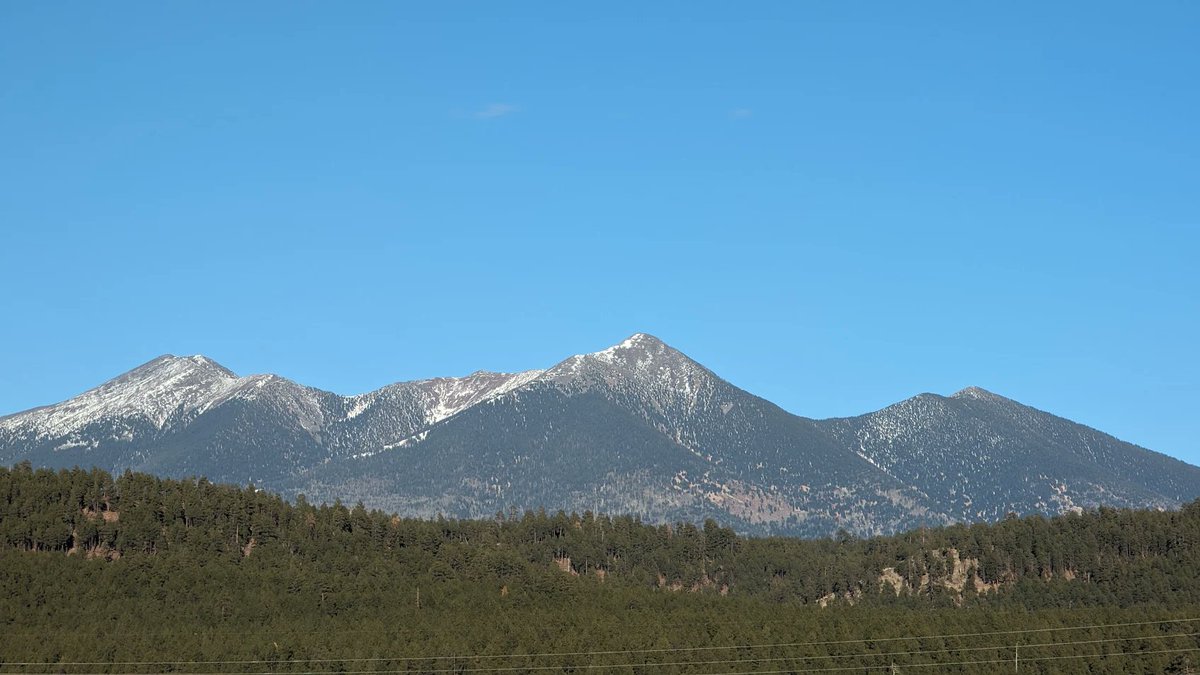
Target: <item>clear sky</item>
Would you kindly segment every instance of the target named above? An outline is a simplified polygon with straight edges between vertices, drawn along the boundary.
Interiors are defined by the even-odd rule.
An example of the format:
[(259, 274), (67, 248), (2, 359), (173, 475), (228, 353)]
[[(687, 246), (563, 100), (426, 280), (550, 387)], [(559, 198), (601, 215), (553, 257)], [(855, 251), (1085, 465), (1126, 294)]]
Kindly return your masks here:
[(819, 417), (864, 413), (926, 390), (946, 394), (975, 384), (1200, 465), (1200, 403), (1200, 3), (733, 2), (705, 3), (206, 2), (5, 2), (0, 13), (0, 414), (61, 400), (162, 353), (203, 353), (240, 373), (273, 372), (347, 395), (405, 379), (549, 366), (569, 354), (600, 349), (638, 331), (654, 333), (740, 386), (800, 414)]

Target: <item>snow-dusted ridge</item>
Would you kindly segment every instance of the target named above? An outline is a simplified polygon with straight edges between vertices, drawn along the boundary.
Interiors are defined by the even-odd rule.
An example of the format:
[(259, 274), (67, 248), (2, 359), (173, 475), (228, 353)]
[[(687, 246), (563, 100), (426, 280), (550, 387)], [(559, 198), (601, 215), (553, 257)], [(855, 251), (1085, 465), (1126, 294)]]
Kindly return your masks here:
[(486, 371), (477, 371), (465, 377), (448, 377), (396, 383), (374, 391), (346, 398), (349, 408), (345, 419), (354, 419), (387, 402), (396, 395), (417, 395), (421, 402), (424, 425), (433, 425), (479, 403), (498, 397), (534, 381), (546, 371), (540, 370), (531, 370), (514, 373), (502, 373)]
[(203, 356), (178, 357), (171, 355), (164, 355), (64, 402), (27, 411), (0, 420), (0, 430), (33, 432), (37, 437), (66, 436), (95, 422), (108, 419), (133, 418), (161, 429), (171, 417), (192, 412), (236, 387), (240, 380), (233, 373)]
[[(0, 431), (26, 438), (69, 437), (93, 424), (115, 422), (146, 424), (158, 431), (173, 423), (186, 423), (232, 400), (276, 396), (291, 413), (302, 416), (305, 429), (351, 423), (383, 406), (396, 406), (401, 398), (411, 420), (402, 425), (405, 437), (478, 405), (537, 383), (576, 391), (598, 387), (616, 387), (644, 398), (652, 408), (681, 404), (691, 407), (702, 393), (710, 393), (719, 378), (703, 367), (648, 333), (636, 333), (617, 344), (595, 352), (573, 355), (549, 368), (510, 373), (478, 371), (463, 377), (446, 377), (400, 382), (358, 395), (343, 396), (301, 385), (275, 374), (238, 375), (208, 357), (164, 355), (66, 401), (0, 417)], [(322, 400), (342, 401), (331, 407)]]
[(998, 517), (1010, 511), (1054, 511), (1098, 504), (1170, 506), (1200, 494), (1200, 470), (973, 386), (949, 396), (924, 393), (867, 415), (818, 421), (796, 416), (735, 386), (653, 336), (639, 332), (606, 349), (567, 358), (543, 370), (503, 373), (479, 371), (467, 375), (396, 383), (359, 395), (341, 396), (268, 374), (239, 376), (204, 356), (162, 356), (66, 401), (0, 418), (0, 466), (27, 459), (40, 466), (88, 466), (253, 483), (275, 490), (426, 515), (480, 516), (515, 505), (638, 513), (664, 523), (706, 514), (770, 531), (827, 532), (838, 526), (869, 535), (914, 525)]
[[(287, 399), (286, 408), (303, 415), (305, 429), (353, 421), (402, 392), (418, 400), (407, 404), (415, 407), (422, 427), (436, 424), (480, 403), (505, 395), (538, 381), (560, 384), (571, 376), (590, 373), (594, 377), (615, 366), (633, 375), (651, 376), (660, 388), (689, 391), (689, 377), (673, 382), (673, 366), (682, 362), (691, 365), (686, 369), (698, 372), (703, 369), (648, 334), (637, 333), (616, 345), (594, 353), (572, 356), (551, 368), (510, 373), (478, 371), (463, 377), (447, 377), (396, 383), (371, 392), (346, 397), (303, 386), (274, 374), (239, 376), (208, 357), (164, 355), (66, 401), (0, 417), (0, 431), (26, 438), (70, 437), (93, 424), (115, 422), (145, 424), (159, 431), (173, 422), (187, 422), (231, 400), (274, 395)], [(321, 397), (344, 401), (335, 411), (323, 411)]]
[(274, 374), (239, 376), (204, 355), (182, 356), (164, 355), (66, 401), (0, 417), (0, 431), (31, 438), (68, 437), (93, 424), (122, 420), (144, 423), (161, 430), (172, 421), (188, 421), (233, 399), (254, 399), (283, 388), (293, 404), (311, 408), (319, 407), (318, 398), (329, 397), (346, 401), (342, 415), (322, 419), (321, 426), (353, 420), (373, 407), (391, 390), (412, 389), (421, 391), (425, 406), (423, 415), (425, 425), (432, 425), (475, 405), (523, 386), (544, 374), (544, 369), (514, 373), (476, 372), (464, 377), (449, 377), (398, 383), (361, 395), (342, 396), (303, 386)]

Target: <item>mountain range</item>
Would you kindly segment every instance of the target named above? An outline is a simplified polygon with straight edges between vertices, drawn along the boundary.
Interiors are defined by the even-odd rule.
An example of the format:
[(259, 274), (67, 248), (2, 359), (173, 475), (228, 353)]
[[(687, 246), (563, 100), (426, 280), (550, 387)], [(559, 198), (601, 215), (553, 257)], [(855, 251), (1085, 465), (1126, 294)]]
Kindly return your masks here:
[(1200, 496), (1199, 468), (973, 386), (950, 396), (923, 394), (859, 417), (816, 420), (796, 415), (740, 389), (651, 335), (639, 333), (606, 350), (570, 357), (547, 369), (512, 373), (477, 372), (467, 376), (397, 383), (366, 394), (345, 397), (273, 375), (238, 376), (205, 356), (162, 356), (67, 401), (0, 418), (0, 463), (30, 462), (47, 467), (87, 466), (244, 483), (315, 501), (343, 500), (417, 516), (486, 517), (505, 510), (538, 508), (637, 514), (652, 522), (716, 520), (747, 533), (828, 534), (840, 529), (859, 535), (889, 533), (918, 526), (996, 520), (1010, 513), (1060, 513), (1098, 506), (1171, 508)]

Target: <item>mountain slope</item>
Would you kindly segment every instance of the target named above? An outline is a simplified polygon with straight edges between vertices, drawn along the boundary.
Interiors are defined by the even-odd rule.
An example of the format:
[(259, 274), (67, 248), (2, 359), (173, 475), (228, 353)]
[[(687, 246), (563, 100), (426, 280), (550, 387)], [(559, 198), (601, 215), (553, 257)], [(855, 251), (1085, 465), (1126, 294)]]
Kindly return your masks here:
[(130, 468), (169, 476), (204, 475), (215, 481), (246, 483), (323, 500), (353, 500), (418, 515), (486, 516), (511, 507), (632, 512), (655, 521), (718, 519), (746, 532), (824, 534), (843, 528), (859, 534), (887, 533), (924, 524), (996, 519), (1007, 513), (1056, 513), (1100, 504), (1168, 508), (1200, 496), (1200, 469), (974, 387), (949, 397), (924, 394), (863, 416), (819, 421), (797, 416), (732, 385), (651, 335), (637, 334), (603, 351), (569, 357), (547, 369), (399, 383), (349, 398), (269, 375), (238, 376), (203, 356), (162, 356), (65, 402), (0, 418), (0, 464), (27, 460), (45, 466), (95, 465), (115, 472)]
[(1055, 512), (1106, 505), (1171, 508), (1200, 494), (1200, 470), (1185, 463), (1124, 442), (1090, 428), (1024, 405), (974, 386), (947, 397), (927, 393), (860, 417), (822, 421), (821, 425), (845, 445), (906, 484), (920, 484), (935, 509), (958, 521), (994, 520), (1010, 512)]
[(295, 488), (321, 500), (347, 496), (411, 513), (485, 516), (512, 504), (639, 513), (656, 520), (695, 519), (711, 515), (753, 531), (829, 532), (840, 526), (864, 532), (890, 531), (928, 519), (919, 494), (839, 444), (813, 421), (794, 416), (733, 386), (652, 336), (640, 334), (601, 352), (570, 357), (518, 387), (435, 424), (410, 438), (364, 457), (350, 456), (313, 468)]
[(44, 467), (98, 466), (118, 472), (127, 468), (172, 476), (203, 475), (215, 481), (259, 483), (279, 487), (298, 471), (341, 455), (380, 449), (493, 394), (531, 378), (531, 374), (476, 373), (466, 378), (451, 378), (396, 384), (362, 396), (346, 397), (301, 385), (276, 375), (237, 376), (206, 357), (164, 355), (65, 402), (0, 418), (0, 462), (11, 463), (25, 458)]
[(376, 391), (343, 399), (341, 414), (330, 425), (330, 447), (332, 456), (371, 454), (395, 447), (425, 429), (474, 405), (523, 385), (540, 375), (542, 371), (537, 370), (513, 374), (479, 371), (463, 378), (442, 378), (393, 384)]

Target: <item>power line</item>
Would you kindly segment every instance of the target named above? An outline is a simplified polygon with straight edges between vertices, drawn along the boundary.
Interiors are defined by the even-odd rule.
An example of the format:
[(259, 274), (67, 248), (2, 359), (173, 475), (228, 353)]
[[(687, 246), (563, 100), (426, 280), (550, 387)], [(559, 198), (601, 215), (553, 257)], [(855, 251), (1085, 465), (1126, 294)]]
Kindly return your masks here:
[[(674, 661), (604, 664), (584, 664), (571, 666), (578, 669), (602, 669), (678, 665), (709, 665), (757, 662), (806, 661), (822, 659), (872, 658), (1011, 649), (1011, 643), (998, 645), (884, 652), (863, 652), (847, 654), (741, 658), (703, 661)], [(231, 665), (299, 663), (337, 663), (379, 661), (392, 661), (405, 662), (444, 659), (453, 657), (370, 657), (338, 659), (334, 658), (309, 659), (198, 661), (61, 662), (57, 663), (17, 662), (0, 665), (0, 667), (47, 667), (109, 665)], [(1200, 636), (1199, 632), (1159, 635), (1146, 635), (1026, 644), (1020, 646), (1030, 649), (1121, 642), (1136, 640), (1157, 640)], [(561, 665), (549, 666), (521, 666), (459, 667), (453, 668), (425, 669), (430, 673), (457, 672), (480, 672), (537, 671), (562, 669)], [(312, 675), (321, 671), (281, 671), (277, 672), (242, 672), (238, 675)], [(371, 670), (342, 671), (342, 675), (365, 675), (371, 673), (395, 673), (408, 671)], [(217, 673), (180, 673), (177, 675), (221, 675)], [(509, 658), (530, 658), (534, 655), (512, 654)], [(458, 658), (466, 660), (479, 657), (463, 656)], [(24, 671), (16, 670), (3, 672), (20, 673)]]
[[(1039, 662), (1043, 661), (1153, 655), (1160, 654), (1198, 652), (1200, 647), (1170, 649), (1106, 652), (1072, 655), (1045, 656), (1025, 659), (1026, 662)], [(846, 672), (874, 670), (880, 668), (879, 664), (865, 666), (848, 666), (806, 669), (797, 669), (738, 671), (726, 671), (703, 673), (697, 675), (780, 675), (790, 673)], [(945, 662), (937, 662), (910, 664), (903, 664), (904, 669), (974, 665), (1007, 664), (1008, 658)], [(194, 673), (135, 673), (131, 672), (115, 673), (90, 673), (74, 675), (231, 675), (223, 672), (210, 674)], [(237, 675), (327, 675), (327, 671), (280, 671), (276, 673), (246, 673)], [(395, 675), (412, 672), (408, 670), (382, 670), (380, 671), (344, 671), (338, 675), (352, 675), (356, 672), (384, 675)], [(683, 662), (685, 663), (644, 664), (650, 666), (675, 665), (703, 665), (703, 662)], [(425, 672), (451, 672), (447, 671), (422, 671)], [(553, 667), (561, 670), (562, 665)], [(581, 666), (570, 666), (577, 669)]]
[[(807, 646), (826, 646), (875, 642), (893, 642), (907, 640), (924, 640), (1071, 631), (1200, 622), (1200, 617), (1189, 618), (1076, 626), (964, 633), (821, 641), (711, 646), (673, 647), (591, 651), (494, 654), (376, 657), (291, 659), (284, 662), (309, 663), (336, 662), (365, 662), (433, 660), (505, 659), (516, 657), (533, 658), (569, 656), (591, 656), (633, 654), (779, 648)], [(245, 665), (282, 662), (274, 659), (249, 659), (245, 660), (155, 660), (112, 662), (105, 661), (95, 662), (53, 662), (58, 666), (110, 665), (179, 665), (192, 664), (215, 665)], [(45, 662), (10, 662), (1, 666), (17, 666), (50, 665)]]
[[(198, 630), (186, 631), (158, 630), (154, 631), (134, 630), (121, 631), (105, 629), (101, 631), (105, 636), (124, 635), (157, 636), (219, 636), (224, 635), (249, 636), (340, 635), (350, 634), (359, 635), (377, 634), (383, 636), (428, 633), (429, 627), (380, 627), (368, 630), (360, 628), (338, 629), (282, 630), (278, 629), (256, 630), (235, 629), (219, 630)], [(76, 636), (85, 631), (77, 629), (60, 629), (53, 631), (45, 627), (6, 627), (5, 635), (32, 634), (44, 636), (50, 633), (63, 633)], [(707, 618), (696, 625), (766, 628), (768, 622), (749, 622), (738, 620)], [(659, 626), (662, 622), (660, 618), (645, 617), (644, 623), (617, 618), (616, 622), (620, 627), (641, 626)], [(1012, 611), (989, 611), (992, 616), (1003, 617), (1015, 615), (1028, 616), (1029, 612), (1024, 610)], [(499, 614), (498, 619), (525, 623), (525, 617), (511, 617)], [(398, 619), (410, 621), (421, 618), (421, 613)], [(566, 628), (581, 627), (581, 625), (563, 623)], [(595, 627), (595, 623), (589, 623), (586, 627)]]
[[(1200, 647), (1172, 649), (1116, 652), (1038, 657), (1021, 660), (1025, 662), (1037, 662), (1041, 661), (1130, 656), (1193, 652), (1200, 651)], [(798, 669), (742, 671), (729, 671), (713, 673), (702, 673), (696, 675), (779, 675), (791, 673), (844, 672), (880, 669), (880, 665), (872, 665), (796, 670)], [(1004, 664), (1011, 663), (1007, 658), (986, 660), (908, 664), (900, 666), (905, 669), (973, 665)], [(135, 674), (106, 674), (110, 675), (137, 675)], [(304, 675), (294, 673), (285, 675)], [(89, 674), (93, 675), (106, 675), (104, 674)]]

